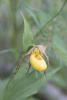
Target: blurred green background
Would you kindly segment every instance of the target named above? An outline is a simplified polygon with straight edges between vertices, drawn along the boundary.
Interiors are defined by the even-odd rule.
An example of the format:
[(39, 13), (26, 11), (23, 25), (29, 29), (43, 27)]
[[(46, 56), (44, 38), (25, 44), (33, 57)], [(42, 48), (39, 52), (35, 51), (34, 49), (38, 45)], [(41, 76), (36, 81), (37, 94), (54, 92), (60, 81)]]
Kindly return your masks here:
[[(67, 4), (67, 0), (0, 0), (0, 100), (67, 100)], [(47, 47), (46, 52), (49, 58), (50, 63), (46, 71), (46, 79), (43, 72), (39, 72), (34, 69), (31, 67), (30, 71), (27, 75), (26, 73), (28, 68), (29, 57), (26, 57), (23, 62), (13, 80), (12, 78), (13, 72), (14, 72), (16, 71), (16, 67), (19, 62), (21, 56), (25, 53), (31, 48), (33, 44), (36, 44), (47, 45)]]

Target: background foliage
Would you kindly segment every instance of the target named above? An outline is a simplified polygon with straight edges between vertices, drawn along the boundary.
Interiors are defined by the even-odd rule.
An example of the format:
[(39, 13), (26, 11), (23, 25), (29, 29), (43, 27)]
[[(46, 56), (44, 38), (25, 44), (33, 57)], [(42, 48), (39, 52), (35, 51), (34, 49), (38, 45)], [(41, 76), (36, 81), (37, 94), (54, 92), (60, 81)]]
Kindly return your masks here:
[[(49, 83), (49, 84), (53, 84), (59, 88), (66, 91), (67, 93), (67, 72), (66, 74), (67, 68), (67, 24), (67, 11), (66, 0), (65, 0), (65, 4), (64, 4), (64, 0), (18, 0), (0, 0), (0, 79), (1, 77), (0, 86), (0, 100), (40, 100), (40, 97), (39, 99), (34, 96), (35, 97), (31, 96), (37, 93), (42, 93), (43, 91), (44, 90), (40, 90)], [(26, 73), (28, 68), (29, 57), (26, 57), (23, 62), (21, 66), (14, 79), (12, 79), (12, 74), (15, 70), (16, 66), (20, 59), (20, 56), (27, 52), (33, 44), (42, 44), (47, 45), (47, 49), (46, 52), (49, 57), (50, 63), (48, 66), (46, 75), (46, 79), (45, 77), (43, 73), (44, 72), (38, 72), (31, 67), (31, 69), (29, 73)], [(45, 96), (47, 97), (46, 92), (47, 94), (46, 88), (45, 90)]]

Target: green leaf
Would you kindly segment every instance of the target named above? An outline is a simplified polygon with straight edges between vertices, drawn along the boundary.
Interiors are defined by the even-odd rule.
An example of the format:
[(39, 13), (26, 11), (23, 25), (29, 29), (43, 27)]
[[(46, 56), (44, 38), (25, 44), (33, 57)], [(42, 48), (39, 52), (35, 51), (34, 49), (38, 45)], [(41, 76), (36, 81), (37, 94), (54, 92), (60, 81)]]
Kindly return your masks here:
[(37, 14), (37, 16), (40, 22), (41, 26), (42, 26), (47, 23), (47, 22), (50, 18), (50, 15), (45, 11), (46, 12), (42, 11), (38, 11)]
[(39, 74), (38, 78), (34, 77), (35, 73), (34, 75), (35, 72), (30, 73), (32, 74), (26, 75), (23, 77), (15, 80), (11, 80), (7, 86), (5, 93), (4, 98), (3, 100), (19, 100), (23, 99), (23, 100), (28, 97), (38, 92), (39, 89), (44, 85), (43, 80), (44, 80), (40, 74)]
[(4, 91), (8, 82), (8, 80), (3, 80), (5, 81), (0, 81), (0, 100), (4, 99), (3, 98)]
[(53, 75), (52, 80), (55, 84), (60, 86), (64, 88), (67, 87), (67, 79), (65, 80), (62, 76), (62, 74), (58, 75), (60, 74), (58, 74), (54, 76)]
[[(32, 71), (31, 69), (30, 73), (26, 74), (27, 68), (28, 66), (25, 62), (19, 70), (17, 74), (16, 75), (14, 80), (11, 79), (8, 84), (5, 90), (4, 96), (3, 100), (24, 100), (25, 99), (26, 100), (26, 98), (38, 92), (40, 89), (42, 87), (46, 84), (47, 80), (46, 82), (45, 77), (43, 71), (42, 73), (40, 72), (34, 71), (36, 70)], [(52, 67), (51, 71), (47, 72), (47, 76), (46, 74), (47, 79), (51, 79), (54, 74), (56, 74), (56, 72), (57, 72), (63, 68), (64, 67), (58, 67), (53, 69)], [(36, 76), (37, 73), (37, 78)]]
[(26, 100), (39, 100), (41, 99), (33, 98), (35, 97), (31, 97)]
[(30, 26), (26, 18), (22, 15), (24, 19), (24, 29), (23, 38), (22, 36), (23, 40), (22, 38), (24, 52), (25, 52), (30, 48), (28, 47), (33, 46), (33, 34), (31, 30)]
[(62, 40), (60, 36), (56, 35), (54, 35), (53, 38), (53, 47), (56, 52), (62, 57), (63, 61), (67, 64), (67, 50), (66, 50), (64, 41)]
[(35, 44), (42, 44), (46, 45), (48, 42), (48, 38), (52, 39), (51, 38), (52, 34), (52, 24), (51, 27), (49, 23), (47, 26), (43, 27), (45, 24), (46, 26), (46, 24), (50, 19), (51, 18), (49, 13), (43, 11), (39, 11), (36, 13), (38, 18), (40, 22), (41, 28), (40, 26), (40, 30), (39, 28), (35, 34), (34, 38), (35, 40)]
[(37, 71), (34, 70), (33, 72), (31, 67), (30, 73), (26, 73), (28, 68), (28, 64), (25, 63), (27, 62), (24, 62), (19, 70), (16, 75), (13, 81), (13, 79), (12, 79), (9, 81), (4, 93), (4, 97), (3, 100), (22, 100), (20, 99), (25, 100), (23, 99), (27, 100), (24, 98), (26, 98), (38, 92), (41, 87), (45, 84), (45, 77), (44, 79), (43, 74), (39, 73), (37, 73), (38, 74), (36, 78), (36, 74)]
[(36, 19), (36, 14), (30, 9), (26, 7), (24, 7), (29, 14), (31, 15), (35, 22), (38, 27), (40, 27), (40, 24), (37, 18)]

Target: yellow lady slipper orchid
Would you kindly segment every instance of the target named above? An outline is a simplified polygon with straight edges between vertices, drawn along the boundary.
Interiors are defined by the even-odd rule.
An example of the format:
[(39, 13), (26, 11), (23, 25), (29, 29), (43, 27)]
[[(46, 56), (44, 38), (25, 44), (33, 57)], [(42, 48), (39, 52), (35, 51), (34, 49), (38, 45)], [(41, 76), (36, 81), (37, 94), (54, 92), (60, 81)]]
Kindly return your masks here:
[(37, 71), (42, 71), (46, 70), (47, 66), (46, 62), (45, 61), (40, 54), (40, 51), (36, 48), (33, 52), (30, 57), (30, 63), (34, 69), (39, 70)]

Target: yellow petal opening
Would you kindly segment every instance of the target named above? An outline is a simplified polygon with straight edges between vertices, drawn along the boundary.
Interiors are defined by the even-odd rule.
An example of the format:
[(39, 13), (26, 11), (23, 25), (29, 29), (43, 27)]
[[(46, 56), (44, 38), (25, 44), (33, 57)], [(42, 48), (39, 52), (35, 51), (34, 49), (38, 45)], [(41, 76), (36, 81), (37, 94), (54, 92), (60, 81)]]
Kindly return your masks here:
[[(47, 65), (44, 59), (38, 54), (38, 55), (34, 53), (32, 55), (31, 53), (30, 59), (30, 63), (34, 69), (39, 70), (37, 71), (42, 71), (46, 70), (47, 66)], [(38, 52), (38, 51), (37, 50), (37, 52)]]

